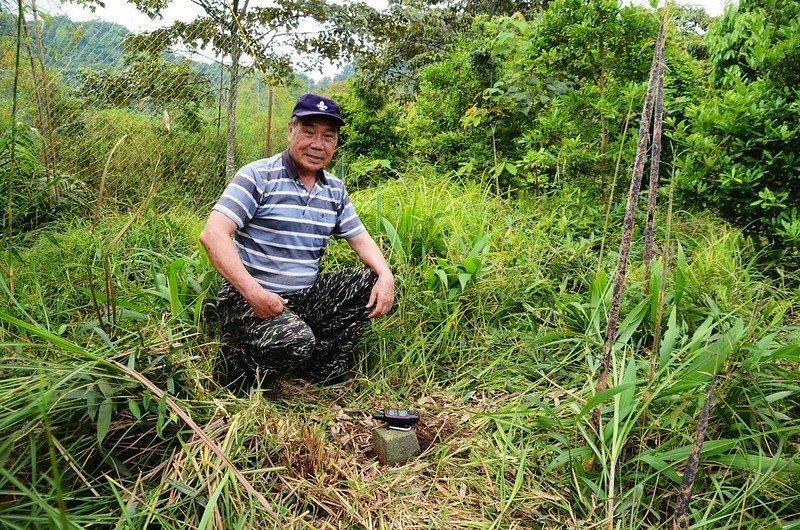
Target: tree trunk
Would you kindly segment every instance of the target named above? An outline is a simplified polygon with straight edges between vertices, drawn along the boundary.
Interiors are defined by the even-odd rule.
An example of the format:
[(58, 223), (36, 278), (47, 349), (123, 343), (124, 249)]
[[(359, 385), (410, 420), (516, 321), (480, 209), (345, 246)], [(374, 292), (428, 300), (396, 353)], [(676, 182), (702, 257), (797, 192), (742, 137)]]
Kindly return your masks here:
[(240, 10), (238, 6), (238, 0), (233, 0), (231, 8), (231, 23), (230, 27), (231, 45), (231, 62), (229, 92), (227, 110), (227, 125), (225, 170), (226, 180), (230, 180), (236, 171), (235, 162), (236, 136), (236, 111), (238, 91), (239, 71), (239, 62), (241, 55), (241, 36), (236, 18), (244, 15), (249, 0), (246, 0)]
[(273, 102), (274, 90), (271, 84), (268, 88), (268, 97), (267, 118), (265, 134), (265, 145), (264, 156), (267, 157), (271, 156), (271, 138), (272, 124)]

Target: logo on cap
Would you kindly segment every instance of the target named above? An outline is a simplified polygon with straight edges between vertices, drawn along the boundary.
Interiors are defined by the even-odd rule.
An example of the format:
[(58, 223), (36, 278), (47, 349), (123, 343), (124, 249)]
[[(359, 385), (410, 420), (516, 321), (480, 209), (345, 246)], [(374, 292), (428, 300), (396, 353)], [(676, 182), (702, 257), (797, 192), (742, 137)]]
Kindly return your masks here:
[(317, 103), (317, 109), (318, 107), (321, 111), (325, 111), (329, 108), (328, 107), (324, 102), (325, 101), (319, 101), (318, 105)]

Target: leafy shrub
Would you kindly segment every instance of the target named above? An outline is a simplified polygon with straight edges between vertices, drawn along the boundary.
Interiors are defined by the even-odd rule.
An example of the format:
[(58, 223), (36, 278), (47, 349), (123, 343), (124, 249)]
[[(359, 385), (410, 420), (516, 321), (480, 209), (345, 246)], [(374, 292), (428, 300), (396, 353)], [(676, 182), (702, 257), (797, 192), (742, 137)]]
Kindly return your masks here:
[[(403, 131), (399, 128), (400, 108), (383, 94), (357, 83), (349, 83), (347, 90), (331, 94), (341, 106), (345, 124), (341, 132), (337, 157), (343, 166), (368, 164), (375, 160), (383, 160), (388, 161), (381, 166), (373, 166), (369, 172), (357, 173), (360, 178), (348, 178), (348, 184), (352, 187), (362, 187), (395, 176), (389, 169), (391, 165), (402, 168), (406, 152), (405, 147), (408, 141)], [(348, 176), (353, 176), (353, 171), (348, 171)]]
[(708, 98), (688, 109), (688, 123), (678, 129), (676, 137), (688, 150), (680, 161), (679, 182), (684, 201), (697, 206), (710, 207), (751, 234), (767, 237), (784, 258), (796, 260), (800, 257), (800, 121), (800, 101), (796, 87), (800, 67), (800, 2), (763, 2), (745, 2), (736, 7), (729, 6), (722, 17), (712, 25), (708, 37), (713, 89)]
[[(636, 126), (658, 26), (656, 15), (645, 7), (621, 6), (614, 0), (587, 3), (574, 0), (550, 1), (540, 17), (527, 21), (519, 15), (477, 20), (473, 28), (476, 36), (462, 38), (446, 57), (422, 70), (419, 94), (404, 121), (415, 153), (444, 168), (453, 169), (466, 162), (493, 177), (497, 189), (534, 190), (541, 193), (570, 181), (604, 193), (618, 153), (622, 152), (624, 162), (632, 160)], [(684, 30), (676, 30), (676, 37), (668, 42), (667, 58), (668, 68), (667, 91), (682, 96), (670, 102), (669, 111), (681, 116), (688, 99), (702, 85), (697, 61), (686, 52), (689, 40)]]
[(10, 126), (0, 136), (0, 194), (7, 203), (0, 222), (0, 230), (5, 234), (17, 234), (38, 228), (42, 224), (70, 214), (85, 213), (92, 197), (86, 185), (73, 175), (62, 173), (49, 176), (40, 160), (42, 145), (41, 137), (35, 129), (22, 127), (19, 123), (14, 131)]
[(545, 190), (568, 179), (585, 183), (596, 189), (611, 171), (613, 156), (618, 151), (633, 100), (640, 101), (641, 87), (649, 70), (648, 51), (657, 32), (656, 18), (646, 8), (622, 7), (614, 1), (584, 3), (572, 0), (561, 0), (550, 3), (539, 19), (528, 21), (513, 17), (491, 21), (485, 25), (484, 33), (490, 40), (491, 53), (499, 63), (501, 74), (492, 87), (484, 91), (481, 102), (464, 121), (474, 126), (493, 126), (520, 170), (507, 184), (524, 189)]
[[(490, 59), (482, 50), (483, 42), (472, 37), (464, 37), (457, 42), (441, 60), (426, 67), (421, 71), (419, 92), (401, 122), (410, 141), (412, 152), (420, 158), (445, 170), (455, 170), (462, 164), (471, 160), (492, 161), (492, 136), (489, 130), (464, 129), (461, 124), (464, 115), (476, 102), (482, 91), (491, 84), (493, 69)], [(506, 150), (502, 144), (499, 149)]]

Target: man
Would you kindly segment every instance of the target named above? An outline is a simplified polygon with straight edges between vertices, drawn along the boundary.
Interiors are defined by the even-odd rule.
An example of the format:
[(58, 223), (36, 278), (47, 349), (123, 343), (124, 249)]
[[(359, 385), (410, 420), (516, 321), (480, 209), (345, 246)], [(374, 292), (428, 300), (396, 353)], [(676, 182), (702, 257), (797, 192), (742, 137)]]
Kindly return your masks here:
[[(370, 319), (380, 317), (390, 311), (394, 297), (394, 277), (385, 259), (353, 209), (342, 181), (324, 169), (334, 154), (342, 121), (339, 105), (331, 99), (307, 93), (298, 99), (288, 126), (288, 149), (280, 154), (248, 164), (238, 171), (212, 210), (200, 238), (214, 267), (225, 279), (220, 290), (219, 308), (225, 339), (222, 355), (227, 374), (223, 380), (228, 388), (248, 388), (259, 380), (268, 383), (290, 374), (318, 383), (333, 384), (354, 378), (352, 351)], [(366, 266), (318, 275), (320, 260), (330, 237), (345, 239)]]

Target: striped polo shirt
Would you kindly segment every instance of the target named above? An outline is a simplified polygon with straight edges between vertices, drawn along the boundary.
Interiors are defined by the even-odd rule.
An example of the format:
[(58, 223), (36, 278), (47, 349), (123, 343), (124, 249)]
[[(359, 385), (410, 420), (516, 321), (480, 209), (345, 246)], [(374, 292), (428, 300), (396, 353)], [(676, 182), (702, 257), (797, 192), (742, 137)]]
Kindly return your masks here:
[(312, 286), (317, 277), (320, 261), (330, 237), (348, 239), (366, 231), (351, 203), (342, 181), (324, 170), (318, 171), (317, 180), (310, 194), (299, 180), (296, 170), (287, 150), (272, 157), (251, 163), (239, 170), (213, 208), (234, 221), (238, 227), (234, 236), (234, 243), (246, 269), (267, 290), (278, 293), (289, 293)]

